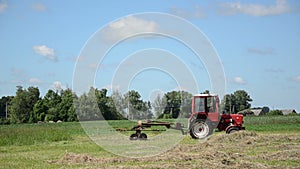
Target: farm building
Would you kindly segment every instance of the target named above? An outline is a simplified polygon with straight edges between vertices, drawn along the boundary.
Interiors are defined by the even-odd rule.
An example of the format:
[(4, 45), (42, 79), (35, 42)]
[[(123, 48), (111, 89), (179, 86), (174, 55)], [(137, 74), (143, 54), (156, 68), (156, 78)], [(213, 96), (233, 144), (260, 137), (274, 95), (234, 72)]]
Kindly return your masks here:
[(265, 115), (266, 113), (267, 112), (263, 111), (263, 109), (248, 109), (238, 112), (238, 114), (241, 114), (245, 116), (250, 116), (254, 115), (257, 116), (261, 115)]
[(283, 109), (285, 110), (281, 110), (283, 114), (283, 115), (296, 114), (297, 112), (293, 109)]

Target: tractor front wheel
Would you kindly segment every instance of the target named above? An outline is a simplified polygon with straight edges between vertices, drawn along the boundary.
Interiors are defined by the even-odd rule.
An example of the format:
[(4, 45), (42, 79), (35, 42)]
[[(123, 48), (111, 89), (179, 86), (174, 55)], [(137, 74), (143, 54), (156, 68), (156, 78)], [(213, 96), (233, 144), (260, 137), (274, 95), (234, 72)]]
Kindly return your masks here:
[(238, 127), (234, 126), (232, 127), (231, 127), (227, 129), (226, 128), (226, 133), (229, 134), (234, 133), (232, 132), (236, 132), (240, 130)]
[(212, 128), (207, 121), (201, 120), (196, 120), (192, 122), (191, 122), (189, 131), (192, 138), (199, 139), (203, 139), (212, 134), (213, 129)]

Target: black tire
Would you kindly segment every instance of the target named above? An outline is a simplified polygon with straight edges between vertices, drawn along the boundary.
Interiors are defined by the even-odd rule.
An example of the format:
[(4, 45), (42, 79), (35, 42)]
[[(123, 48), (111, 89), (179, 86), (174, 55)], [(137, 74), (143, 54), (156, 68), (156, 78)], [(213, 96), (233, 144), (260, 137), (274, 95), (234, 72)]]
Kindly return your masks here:
[(145, 133), (141, 133), (138, 138), (138, 139), (143, 140), (147, 140), (147, 135)]
[(208, 121), (202, 120), (195, 120), (191, 122), (189, 130), (191, 137), (195, 139), (203, 139), (207, 137), (212, 134), (213, 130), (213, 128)]
[(239, 128), (234, 126), (235, 127), (231, 127), (228, 129), (226, 131), (227, 134), (232, 134), (230, 133), (236, 132), (240, 130)]
[(137, 140), (138, 139), (138, 135), (136, 134), (131, 134), (130, 136), (130, 140)]

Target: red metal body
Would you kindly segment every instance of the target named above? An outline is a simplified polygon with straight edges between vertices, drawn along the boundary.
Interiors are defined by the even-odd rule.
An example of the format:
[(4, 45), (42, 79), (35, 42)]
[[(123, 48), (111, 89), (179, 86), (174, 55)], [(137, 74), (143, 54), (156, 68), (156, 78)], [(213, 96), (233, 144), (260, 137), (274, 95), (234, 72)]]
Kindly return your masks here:
[(234, 131), (245, 129), (242, 125), (243, 125), (243, 115), (237, 114), (221, 114), (219, 110), (219, 99), (217, 95), (211, 94), (199, 94), (194, 96), (193, 95), (192, 104), (192, 113), (189, 119), (189, 129), (190, 135), (194, 138), (204, 138), (211, 134), (212, 134), (214, 128), (218, 128), (219, 131), (226, 131), (228, 134)]
[(190, 119), (194, 118), (195, 117), (198, 119), (207, 119), (207, 118), (212, 122), (216, 122), (216, 124), (219, 120), (219, 99), (217, 95), (204, 94), (201, 94), (193, 96), (192, 103), (192, 113), (190, 117)]

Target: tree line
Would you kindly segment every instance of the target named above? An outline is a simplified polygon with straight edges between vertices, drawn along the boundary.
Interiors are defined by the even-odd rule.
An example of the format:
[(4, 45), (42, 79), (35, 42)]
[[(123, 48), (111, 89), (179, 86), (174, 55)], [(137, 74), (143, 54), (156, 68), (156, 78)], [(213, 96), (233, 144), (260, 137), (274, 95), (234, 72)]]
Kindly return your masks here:
[[(4, 124), (17, 123), (32, 123), (54, 121), (60, 120), (66, 122), (76, 121), (95, 120), (143, 119), (160, 118), (168, 118), (189, 117), (191, 110), (191, 106), (192, 94), (185, 91), (174, 91), (168, 92), (162, 95), (158, 95), (153, 102), (148, 101), (144, 101), (138, 91), (131, 90), (124, 94), (114, 90), (111, 95), (108, 95), (107, 89), (99, 89), (91, 87), (89, 91), (79, 96), (70, 89), (55, 91), (51, 89), (41, 98), (38, 87), (29, 87), (25, 89), (21, 86), (17, 86), (17, 88), (15, 96), (3, 96), (0, 100), (0, 123)], [(242, 90), (239, 90), (231, 94), (226, 95), (222, 100), (221, 109), (226, 112), (236, 113), (241, 110), (250, 108), (252, 100), (246, 91)], [(205, 91), (202, 93), (209, 93), (209, 91)]]

